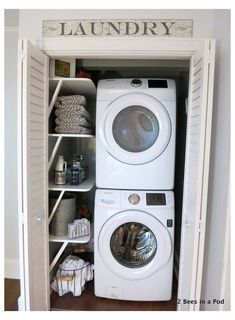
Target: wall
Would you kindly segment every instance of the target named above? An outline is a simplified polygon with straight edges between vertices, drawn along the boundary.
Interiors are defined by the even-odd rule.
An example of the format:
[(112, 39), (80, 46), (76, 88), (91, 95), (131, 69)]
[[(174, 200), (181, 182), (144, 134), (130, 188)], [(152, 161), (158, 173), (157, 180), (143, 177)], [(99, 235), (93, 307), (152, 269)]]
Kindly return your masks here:
[(18, 238), (17, 191), (17, 110), (17, 59), (18, 23), (18, 10), (8, 10), (5, 21), (5, 82), (5, 142), (5, 162), (6, 166), (5, 179), (5, 278), (19, 278), (19, 263)]
[[(223, 274), (224, 264), (224, 252), (226, 252), (224, 246), (226, 234), (226, 223), (228, 223), (230, 230), (230, 211), (228, 208), (228, 192), (230, 157), (230, 120), (231, 116), (230, 111), (230, 98), (231, 94), (230, 89), (230, 16), (228, 11), (221, 11), (216, 10), (215, 15), (215, 22), (213, 32), (217, 41), (216, 46), (215, 85), (214, 83), (214, 106), (213, 115), (212, 140), (210, 170), (209, 197), (208, 206), (207, 233), (205, 253), (205, 272), (203, 278), (203, 298), (210, 299), (219, 298), (219, 294), (222, 283), (222, 277), (218, 276)], [(207, 309), (214, 310), (214, 305), (208, 305)], [(229, 300), (225, 300), (226, 305), (230, 304)], [(217, 278), (217, 282), (212, 280)]]
[[(223, 262), (223, 256), (217, 251), (223, 252), (225, 229), (225, 222), (224, 213), (226, 212), (227, 204), (228, 179), (229, 171), (229, 155), (230, 143), (229, 139), (230, 129), (230, 80), (229, 76), (230, 64), (230, 37), (228, 36), (230, 25), (230, 14), (228, 10), (121, 10), (20, 10), (19, 35), (29, 39), (34, 42), (41, 38), (42, 31), (41, 28), (42, 20), (51, 19), (59, 19), (123, 18), (170, 18), (193, 19), (194, 37), (208, 37), (216, 39), (216, 60), (215, 91), (213, 121), (212, 134), (212, 149), (210, 171), (209, 192), (208, 215), (203, 285), (202, 290), (204, 297), (209, 296), (219, 297), (221, 284), (220, 273)], [(213, 306), (213, 310), (219, 309), (219, 306)], [(210, 309), (206, 305), (205, 308)]]

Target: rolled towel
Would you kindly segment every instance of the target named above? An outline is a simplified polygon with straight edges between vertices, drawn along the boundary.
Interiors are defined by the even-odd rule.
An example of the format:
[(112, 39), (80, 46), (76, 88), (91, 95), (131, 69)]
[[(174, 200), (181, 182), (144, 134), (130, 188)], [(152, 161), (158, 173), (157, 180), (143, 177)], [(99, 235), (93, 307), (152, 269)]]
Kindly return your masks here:
[(55, 128), (55, 132), (57, 133), (64, 134), (92, 134), (92, 130), (88, 128), (80, 126), (79, 124), (75, 123), (68, 123), (64, 124), (64, 123), (57, 126)]
[(90, 121), (89, 121), (85, 118), (81, 116), (78, 116), (74, 115), (71, 119), (69, 118), (56, 118), (55, 121), (56, 125), (59, 126), (65, 126), (69, 124), (72, 126), (73, 125), (77, 125), (88, 128), (91, 128), (92, 125)]
[(84, 106), (80, 105), (71, 105), (64, 108), (59, 108), (55, 110), (55, 115), (59, 118), (66, 118), (70, 120), (70, 119), (72, 120), (75, 115), (78, 116), (78, 115), (82, 116), (88, 120), (88, 121), (92, 121), (91, 115), (89, 113), (85, 108)]
[(86, 100), (85, 96), (81, 95), (71, 95), (67, 96), (58, 96), (55, 103), (55, 107), (57, 104), (58, 106), (62, 105), (73, 104), (77, 104), (81, 105), (86, 106)]

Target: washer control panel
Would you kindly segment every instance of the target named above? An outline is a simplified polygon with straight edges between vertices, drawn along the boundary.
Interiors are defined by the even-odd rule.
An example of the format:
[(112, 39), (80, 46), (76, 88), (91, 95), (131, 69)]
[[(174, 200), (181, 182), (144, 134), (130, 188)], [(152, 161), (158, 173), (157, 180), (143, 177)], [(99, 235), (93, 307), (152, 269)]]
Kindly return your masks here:
[(128, 190), (130, 191), (124, 190), (104, 190), (98, 189), (100, 190), (96, 190), (96, 205), (104, 207), (117, 208), (144, 209), (148, 209), (158, 207), (164, 208), (168, 207), (169, 208), (174, 207), (174, 193), (171, 191), (151, 191), (145, 192), (147, 191)]
[(134, 205), (138, 204), (140, 201), (140, 196), (137, 194), (131, 194), (128, 198), (129, 202)]

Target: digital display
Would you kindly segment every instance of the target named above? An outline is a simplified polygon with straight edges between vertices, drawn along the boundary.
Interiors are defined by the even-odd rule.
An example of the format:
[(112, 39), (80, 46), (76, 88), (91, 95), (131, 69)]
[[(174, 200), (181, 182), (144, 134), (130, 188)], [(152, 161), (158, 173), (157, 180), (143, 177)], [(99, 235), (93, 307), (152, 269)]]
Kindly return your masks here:
[(147, 205), (166, 205), (166, 201), (165, 194), (163, 193), (147, 193), (146, 196), (146, 201)]
[(151, 88), (168, 88), (167, 83), (167, 81), (165, 80), (148, 80), (148, 87)]

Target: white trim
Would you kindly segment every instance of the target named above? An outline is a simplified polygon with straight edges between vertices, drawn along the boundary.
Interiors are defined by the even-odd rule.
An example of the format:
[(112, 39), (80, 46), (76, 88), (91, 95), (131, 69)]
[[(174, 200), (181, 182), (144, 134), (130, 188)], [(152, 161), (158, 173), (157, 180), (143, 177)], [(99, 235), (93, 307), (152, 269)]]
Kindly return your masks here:
[(117, 37), (113, 38), (108, 38), (104, 42), (102, 38), (93, 38), (65, 39), (63, 40), (59, 38), (51, 39), (47, 38), (36, 41), (40, 48), (48, 55), (54, 57), (68, 56), (73, 57), (78, 56), (81, 58), (114, 58), (118, 59), (127, 58), (154, 59), (158, 58), (167, 59), (174, 57), (174, 59), (183, 59), (187, 58), (190, 59), (195, 52), (199, 52), (209, 39), (174, 38), (160, 38), (156, 39), (128, 37), (129, 38), (120, 38)]
[(5, 259), (5, 267), (4, 276), (5, 278), (14, 279), (20, 279), (19, 261), (18, 259)]
[[(42, 39), (37, 42), (42, 50), (48, 55), (55, 57), (70, 57), (75, 56), (81, 58), (91, 58), (134, 59), (171, 59), (190, 60), (195, 55), (201, 56), (206, 59), (206, 51), (210, 43), (210, 39), (164, 38), (153, 39), (137, 38), (120, 38), (116, 37), (114, 38), (108, 38), (101, 42), (101, 38), (71, 39)], [(210, 140), (211, 106), (208, 113), (207, 106), (208, 99), (207, 90), (204, 86), (203, 105), (205, 109), (203, 113), (203, 122), (208, 121), (208, 127), (206, 131), (202, 127), (200, 139), (205, 147), (201, 151), (199, 156), (200, 166), (198, 170), (199, 174), (199, 182), (197, 190), (197, 200), (195, 216), (193, 217), (194, 223), (192, 227), (197, 228), (201, 217), (206, 218), (207, 192), (208, 171), (209, 167), (207, 161), (209, 153)], [(190, 299), (195, 299), (200, 292), (201, 288), (201, 281), (198, 280), (198, 249), (201, 257), (200, 264), (203, 262), (204, 240), (198, 245), (199, 238), (198, 231), (194, 235), (195, 240), (191, 245), (192, 251), (194, 258), (192, 268), (188, 267), (189, 271), (189, 276), (188, 281), (185, 285), (184, 291), (190, 290)], [(204, 167), (205, 178), (201, 176), (203, 168)], [(180, 263), (183, 263), (181, 255), (184, 253), (181, 249)], [(204, 235), (205, 227), (201, 231), (202, 238)], [(187, 220), (185, 223), (184, 228), (187, 228)], [(207, 85), (207, 77), (204, 84)], [(205, 74), (209, 75), (207, 69)], [(183, 306), (178, 306), (179, 310)], [(187, 310), (192, 308), (187, 306)], [(213, 66), (213, 62), (210, 64)]]
[[(227, 285), (228, 285), (230, 290), (230, 279), (231, 275), (230, 274), (231, 270), (230, 265), (230, 256), (231, 248), (230, 244), (231, 240), (230, 241), (231, 234), (230, 236), (231, 226), (231, 219), (230, 215), (231, 209), (231, 198), (230, 183), (229, 181), (227, 208), (225, 217), (226, 221), (225, 234), (224, 246), (225, 250), (224, 252), (223, 261), (222, 278), (221, 283), (220, 300), (225, 299), (225, 292), (227, 288), (228, 290)], [(230, 311), (230, 307), (231, 302), (225, 300), (225, 303), (219, 305), (219, 311)]]

